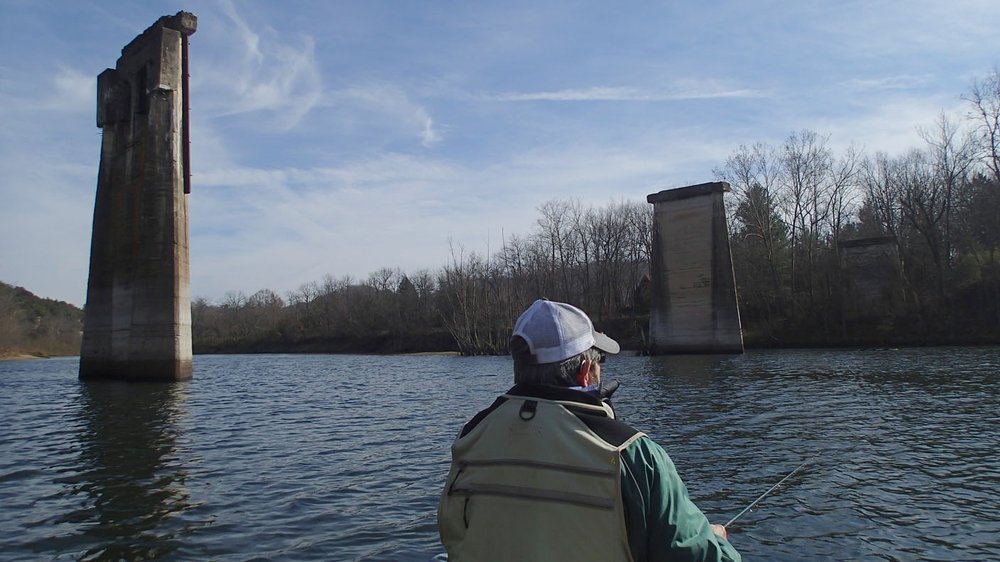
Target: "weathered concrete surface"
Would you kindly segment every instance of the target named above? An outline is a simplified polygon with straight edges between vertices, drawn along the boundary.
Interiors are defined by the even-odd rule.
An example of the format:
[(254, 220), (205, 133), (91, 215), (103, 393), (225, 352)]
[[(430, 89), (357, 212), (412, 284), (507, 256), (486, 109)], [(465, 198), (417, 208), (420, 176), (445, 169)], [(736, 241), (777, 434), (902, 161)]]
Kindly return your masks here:
[(184, 98), (187, 38), (196, 28), (196, 16), (185, 12), (163, 17), (124, 48), (115, 69), (107, 69), (98, 76), (97, 124), (103, 132), (92, 236), (90, 269), (79, 377), (136, 380), (178, 380), (190, 378), (192, 371), (188, 220), (187, 200), (184, 193), (186, 152)]
[(714, 182), (661, 191), (647, 196), (647, 201), (654, 205), (653, 253), (651, 262), (652, 298), (650, 321), (650, 352), (654, 354), (709, 353), (743, 353), (743, 342), (723, 196), (731, 188), (725, 182)]
[(842, 270), (844, 274), (843, 295), (843, 307), (847, 321), (880, 319), (893, 312), (902, 297), (893, 293), (893, 287), (900, 287), (901, 266), (896, 238), (892, 236), (884, 236), (861, 239), (840, 241), (838, 245), (840, 253)]

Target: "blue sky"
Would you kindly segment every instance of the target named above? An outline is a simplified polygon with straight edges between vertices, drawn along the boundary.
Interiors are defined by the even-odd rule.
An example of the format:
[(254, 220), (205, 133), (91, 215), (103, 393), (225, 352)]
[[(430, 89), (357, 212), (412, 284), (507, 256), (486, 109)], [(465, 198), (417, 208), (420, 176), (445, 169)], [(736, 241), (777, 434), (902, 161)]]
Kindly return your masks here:
[(198, 17), (198, 31), (190, 38), (193, 194), (189, 198), (193, 295), (219, 300), (228, 292), (270, 288), (282, 294), (327, 275), (362, 279), (381, 267), (436, 270), (448, 262), (452, 247), (482, 253), (496, 249), (505, 235), (529, 233), (544, 201), (570, 198), (595, 206), (713, 179), (713, 172), (741, 143), (780, 143), (794, 130), (809, 129), (828, 136), (835, 151), (853, 144), (894, 154), (922, 145), (917, 127), (930, 127), (940, 113), (963, 114), (962, 94), (1000, 63), (996, 0), (735, 2), (461, 1), (104, 1), (0, 0), (5, 31), (0, 41), (0, 279), (49, 298), (84, 304), (100, 138), (95, 122), (96, 75), (114, 65), (122, 47), (160, 16), (187, 9)]

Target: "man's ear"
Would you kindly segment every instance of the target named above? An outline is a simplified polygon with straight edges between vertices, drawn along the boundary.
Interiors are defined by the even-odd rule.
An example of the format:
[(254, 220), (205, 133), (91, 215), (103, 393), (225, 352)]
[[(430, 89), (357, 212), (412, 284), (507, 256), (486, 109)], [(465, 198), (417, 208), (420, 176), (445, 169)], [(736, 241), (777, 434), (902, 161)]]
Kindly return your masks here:
[(585, 359), (581, 364), (576, 376), (578, 386), (585, 387), (589, 386), (590, 378), (591, 360)]

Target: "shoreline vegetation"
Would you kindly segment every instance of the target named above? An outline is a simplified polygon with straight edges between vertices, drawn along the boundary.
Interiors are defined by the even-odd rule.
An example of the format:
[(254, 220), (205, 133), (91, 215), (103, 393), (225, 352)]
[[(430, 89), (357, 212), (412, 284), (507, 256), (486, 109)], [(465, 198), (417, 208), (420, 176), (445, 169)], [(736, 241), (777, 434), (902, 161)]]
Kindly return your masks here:
[[(745, 348), (878, 348), (912, 346), (1000, 344), (1000, 73), (995, 69), (965, 93), (966, 111), (958, 115), (941, 114), (935, 122), (919, 129), (924, 145), (899, 155), (868, 152), (853, 146), (836, 153), (829, 138), (808, 130), (792, 132), (783, 143), (741, 145), (712, 173), (733, 188), (726, 198), (729, 235)], [(491, 255), (452, 246), (449, 262), (437, 271), (383, 268), (362, 279), (329, 275), (281, 296), (267, 288), (249, 295), (233, 290), (217, 303), (200, 298), (191, 303), (194, 353), (406, 353), (449, 352), (464, 355), (506, 355), (508, 336), (519, 313), (537, 297), (569, 302), (587, 311), (597, 328), (622, 343), (624, 349), (645, 350), (651, 301), (649, 269), (654, 221), (651, 204), (621, 199), (600, 207), (585, 207), (579, 200), (551, 200), (541, 205), (532, 232), (505, 236)], [(22, 288), (0, 283), (0, 354), (78, 355), (83, 311), (67, 303), (38, 298)]]
[[(33, 359), (46, 359), (57, 356), (38, 354), (12, 353), (13, 352), (4, 352), (0, 354), (0, 361), (24, 360)], [(73, 355), (65, 355), (69, 357)]]
[[(289, 302), (268, 291), (247, 298), (233, 292), (222, 305), (212, 305), (201, 299), (193, 303), (193, 350), (196, 355), (221, 354), (282, 354), (459, 355), (507, 355), (506, 339), (521, 303), (494, 301), (497, 283), (474, 277), (457, 284), (467, 287), (463, 299), (454, 295), (457, 272), (469, 273), (469, 264), (452, 264), (442, 272), (433, 292), (421, 293), (398, 271), (383, 271), (380, 278), (399, 276), (397, 285), (378, 291), (368, 282), (360, 285), (327, 279), (325, 288), (313, 284), (301, 290), (316, 291), (312, 298)], [(1000, 322), (991, 322), (997, 306), (995, 300), (978, 323), (971, 314), (960, 325), (946, 320), (937, 324), (912, 321), (913, 316), (887, 314), (840, 322), (837, 330), (830, 329), (831, 324), (809, 326), (788, 322), (779, 329), (743, 312), (745, 349), (881, 349), (907, 347), (1000, 345)], [(83, 311), (71, 304), (37, 297), (24, 289), (0, 283), (0, 316), (0, 360), (20, 360), (79, 355)], [(645, 355), (648, 316), (627, 311), (627, 315), (595, 315), (595, 326), (618, 340), (627, 354)], [(505, 322), (495, 311), (508, 310), (511, 316)], [(16, 300), (16, 314), (9, 314)], [(490, 317), (496, 324), (486, 325)]]
[[(745, 345), (746, 351), (761, 350), (831, 349), (852, 350), (871, 350), (932, 347), (965, 347), (1000, 346), (1000, 336), (984, 336), (971, 338), (933, 338), (921, 340), (902, 340), (890, 339), (862, 341), (858, 340), (813, 342), (806, 341), (773, 345), (750, 342)], [(388, 351), (366, 350), (340, 347), (327, 349), (321, 346), (315, 346), (307, 349), (296, 347), (287, 348), (271, 347), (257, 349), (240, 347), (196, 351), (193, 355), (260, 354), (372, 355), (425, 356), (463, 357), (462, 353), (456, 350)], [(4, 351), (0, 353), (0, 361), (42, 360), (63, 357), (77, 357), (80, 352), (47, 354), (42, 352), (24, 353)], [(646, 356), (645, 350), (622, 347), (621, 355), (626, 356)], [(672, 355), (693, 355), (680, 353)], [(495, 354), (503, 357), (507, 354)]]
[(79, 355), (82, 336), (83, 310), (69, 303), (38, 297), (26, 289), (0, 282), (0, 360), (11, 360)]

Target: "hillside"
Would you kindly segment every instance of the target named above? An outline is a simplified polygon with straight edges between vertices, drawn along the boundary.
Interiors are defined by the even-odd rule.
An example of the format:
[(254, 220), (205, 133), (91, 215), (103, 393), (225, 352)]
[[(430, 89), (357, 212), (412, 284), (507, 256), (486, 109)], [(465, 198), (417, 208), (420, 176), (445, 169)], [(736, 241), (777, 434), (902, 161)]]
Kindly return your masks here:
[(83, 310), (73, 305), (62, 301), (38, 297), (26, 289), (0, 282), (0, 358), (27, 355), (35, 356), (74, 355), (79, 354), (82, 332)]

